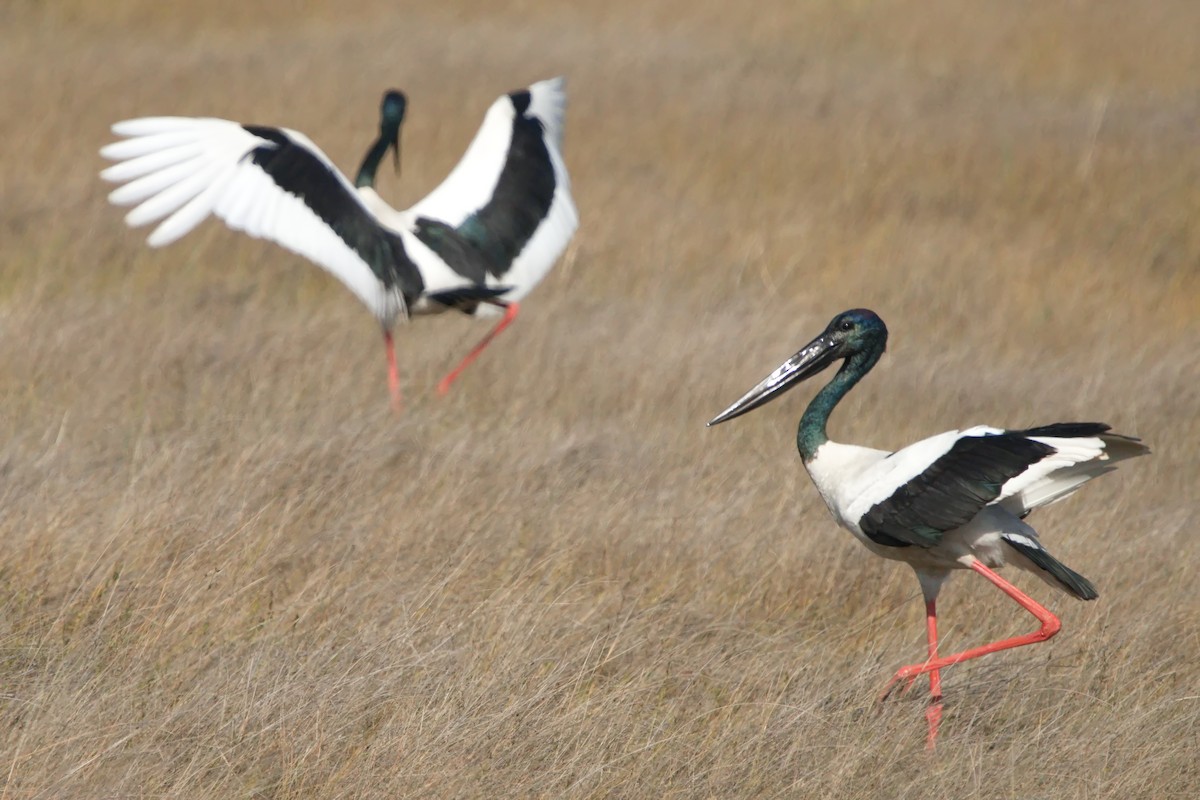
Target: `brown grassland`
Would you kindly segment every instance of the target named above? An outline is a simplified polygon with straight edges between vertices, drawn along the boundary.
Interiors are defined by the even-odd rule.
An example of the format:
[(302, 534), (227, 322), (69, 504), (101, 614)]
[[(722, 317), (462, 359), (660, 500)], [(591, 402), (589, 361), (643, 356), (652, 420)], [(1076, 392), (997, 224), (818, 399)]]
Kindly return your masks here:
[[(1200, 4), (1187, 0), (1035, 3), (629, 0), (561, 5), (542, 0), (463, 3), (5, 0), (0, 14), (0, 798), (773, 797), (1200, 798), (1200, 538), (1195, 519), (1200, 476)], [(454, 164), (496, 94), (561, 72), (571, 88), (566, 147), (582, 224), (569, 251), (511, 327), (443, 400), (433, 386), (487, 325), (450, 315), (399, 329), (407, 413), (390, 415), (379, 335), (372, 317), (333, 279), (281, 250), (210, 224), (164, 251), (151, 251), (106, 202), (98, 152), (115, 120), (149, 114), (211, 115), (303, 129), (349, 171), (374, 135), (379, 93), (392, 84), (410, 93), (403, 177), (381, 170), (381, 193), (402, 207), (428, 191)], [(939, 751), (926, 755), (921, 693), (878, 707), (873, 698), (894, 669), (922, 655), (920, 591), (907, 567), (874, 559), (831, 520), (795, 455), (793, 429), (812, 387), (714, 431), (702, 425), (842, 310), (874, 307), (892, 328), (889, 355), (832, 419), (835, 439), (892, 448), (948, 428), (1098, 419), (1146, 440), (1156, 451), (1032, 518), (1055, 554), (1098, 583), (1101, 599), (1079, 604), (1027, 575), (1007, 573), (1064, 618), (1056, 640), (951, 668)], [(941, 596), (947, 649), (1030, 630), (1031, 620), (984, 581), (964, 573)]]

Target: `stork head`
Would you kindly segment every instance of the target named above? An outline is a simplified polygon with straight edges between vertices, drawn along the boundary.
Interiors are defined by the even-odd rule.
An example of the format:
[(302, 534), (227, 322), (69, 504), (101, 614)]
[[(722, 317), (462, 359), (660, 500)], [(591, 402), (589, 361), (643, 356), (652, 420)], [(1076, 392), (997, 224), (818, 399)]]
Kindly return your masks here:
[(407, 99), (403, 92), (393, 89), (386, 92), (381, 102), (380, 117), (380, 138), (392, 149), (395, 167), (398, 174), (400, 169), (400, 129), (404, 119), (407, 105)]
[(380, 134), (365, 155), (355, 180), (355, 186), (361, 189), (368, 188), (373, 189), (378, 166), (389, 150), (393, 151), (395, 167), (398, 175), (400, 171), (400, 128), (404, 118), (407, 104), (405, 95), (397, 90), (390, 90), (383, 95), (380, 110)]
[(861, 376), (874, 365), (885, 350), (888, 332), (885, 324), (875, 312), (867, 309), (853, 309), (838, 314), (817, 337), (807, 344), (737, 401), (706, 424), (712, 426), (754, 410), (781, 395), (794, 386), (819, 373), (836, 361), (844, 359), (858, 367)]

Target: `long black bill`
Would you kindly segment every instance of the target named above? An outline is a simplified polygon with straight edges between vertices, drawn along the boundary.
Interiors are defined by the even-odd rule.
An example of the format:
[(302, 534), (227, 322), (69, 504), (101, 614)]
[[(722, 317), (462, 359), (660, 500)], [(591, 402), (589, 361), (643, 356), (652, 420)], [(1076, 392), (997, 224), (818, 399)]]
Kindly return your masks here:
[(794, 355), (738, 400), (706, 424), (710, 427), (745, 414), (771, 401), (802, 381), (819, 373), (838, 359), (837, 345), (827, 333), (823, 333)]

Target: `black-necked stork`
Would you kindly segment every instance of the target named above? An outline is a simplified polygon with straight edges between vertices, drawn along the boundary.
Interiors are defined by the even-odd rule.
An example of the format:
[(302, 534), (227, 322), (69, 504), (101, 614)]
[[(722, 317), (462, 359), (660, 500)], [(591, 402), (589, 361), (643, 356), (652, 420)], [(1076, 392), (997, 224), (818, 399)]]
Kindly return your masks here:
[(377, 197), (374, 186), (378, 166), (389, 150), (393, 153), (394, 164), (397, 174), (400, 174), (401, 162), (400, 131), (407, 108), (407, 99), (403, 92), (393, 89), (386, 91), (380, 104), (380, 134), (365, 155), (355, 179), (355, 186), (361, 195)]
[[(939, 669), (990, 653), (1046, 640), (1059, 631), (1060, 621), (1046, 609), (993, 571), (1010, 562), (1079, 599), (1090, 600), (1099, 596), (1091, 583), (1053, 557), (1039, 541), (1036, 531), (1022, 521), (1032, 510), (1064, 498), (1095, 477), (1115, 469), (1116, 462), (1150, 452), (1138, 439), (1110, 433), (1107, 425), (1096, 423), (1058, 423), (1020, 431), (982, 426), (935, 435), (893, 453), (830, 441), (825, 430), (834, 407), (873, 367), (886, 349), (888, 330), (880, 317), (870, 310), (856, 309), (837, 315), (823, 332), (707, 425), (715, 425), (751, 411), (842, 359), (840, 370), (807, 406), (798, 427), (797, 444), (806, 469), (833, 516), (874, 554), (908, 563), (916, 572), (927, 608), (928, 661), (900, 668), (884, 690), (881, 701), (901, 679), (907, 688), (921, 673), (930, 673), (931, 702), (927, 711), (929, 747), (936, 741), (942, 706)], [(954, 569), (972, 569), (989, 580), (1039, 620), (1040, 630), (940, 657), (937, 652), (936, 599), (943, 583)]]
[(123, 184), (108, 196), (115, 205), (135, 206), (124, 219), (131, 228), (162, 220), (146, 240), (153, 248), (171, 244), (212, 214), (236, 230), (273, 241), (307, 258), (336, 276), (371, 310), (383, 327), (393, 407), (401, 407), (392, 329), (399, 318), (454, 309), (469, 314), (505, 313), (500, 322), (438, 385), (441, 393), (517, 314), (519, 301), (544, 277), (566, 247), (579, 223), (561, 150), (566, 97), (564, 80), (557, 77), (502, 96), (492, 105), (462, 159), (435, 190), (408, 210), (393, 210), (372, 188), (377, 166), (392, 147), (399, 166), (399, 130), (407, 103), (400, 92), (387, 92), (382, 103), (380, 136), (367, 153), (353, 186), (310, 139), (296, 131), (210, 118), (150, 117), (115, 123), (113, 132), (125, 138), (100, 150), (103, 157), (118, 162), (100, 173), (105, 180)]

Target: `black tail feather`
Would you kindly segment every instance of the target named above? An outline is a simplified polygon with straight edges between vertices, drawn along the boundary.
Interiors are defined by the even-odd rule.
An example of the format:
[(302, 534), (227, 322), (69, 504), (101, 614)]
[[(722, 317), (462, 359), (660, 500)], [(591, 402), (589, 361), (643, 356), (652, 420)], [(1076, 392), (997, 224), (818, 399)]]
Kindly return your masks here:
[(1092, 583), (1057, 560), (1034, 540), (1024, 536), (1002, 535), (1002, 539), (1011, 547), (1049, 575), (1058, 584), (1069, 593), (1082, 600), (1096, 599), (1099, 595)]
[(1011, 432), (1030, 437), (1034, 436), (1043, 437), (1072, 438), (1093, 437), (1098, 436), (1110, 430), (1110, 426), (1103, 423), (1087, 422), (1083, 423), (1057, 423)]
[(480, 303), (493, 302), (500, 296), (510, 291), (513, 287), (490, 287), (482, 285), (478, 285), (431, 293), (427, 295), (428, 299), (433, 302), (468, 313), (473, 313)]

